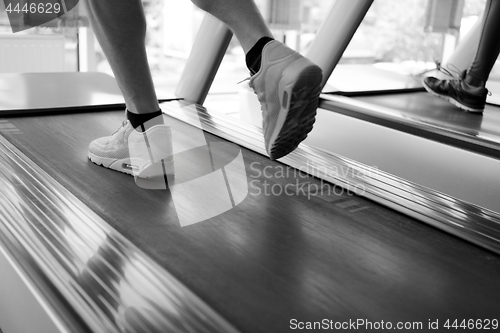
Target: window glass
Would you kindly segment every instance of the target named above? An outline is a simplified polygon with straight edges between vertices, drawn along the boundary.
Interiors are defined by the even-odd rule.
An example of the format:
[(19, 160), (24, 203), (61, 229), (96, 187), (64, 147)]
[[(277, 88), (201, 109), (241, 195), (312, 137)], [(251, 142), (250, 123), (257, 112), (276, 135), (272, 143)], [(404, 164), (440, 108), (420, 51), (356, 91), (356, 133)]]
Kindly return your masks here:
[[(197, 33), (203, 19), (204, 13), (196, 7), (189, 1), (167, 0), (142, 0), (147, 23), (146, 47), (148, 55), (148, 59), (158, 95), (159, 99), (172, 97), (183, 70), (185, 64), (189, 55)], [(97, 71), (104, 72), (113, 75), (110, 67), (103, 53), (97, 45)]]
[(174, 93), (202, 21), (205, 13), (199, 9), (189, 1), (167, 0), (143, 0), (148, 28), (146, 40), (146, 46), (150, 65), (153, 77), (158, 93), (158, 97), (166, 96), (170, 96)]
[[(380, 87), (383, 80), (379, 77), (375, 81), (372, 76), (365, 80), (363, 75), (377, 75), (387, 73), (387, 90), (394, 84), (393, 79), (399, 79), (395, 75), (412, 76), (435, 66), (435, 61), (441, 61), (452, 52), (457, 43), (465, 36), (484, 9), (485, 0), (465, 0), (462, 7), (456, 10), (456, 21), (445, 31), (438, 25), (433, 27), (429, 19), (432, 0), (375, 0), (344, 53), (325, 89), (347, 91), (375, 88), (364, 86), (363, 82)], [(277, 39), (286, 42), (289, 46), (302, 53), (306, 53), (323, 21), (332, 7), (333, 2), (329, 0), (304, 0), (300, 1), (258, 0), (258, 5)], [(248, 76), (243, 53), (237, 40), (233, 39), (207, 99), (204, 105), (238, 116), (247, 101), (242, 95), (242, 86), (235, 83)], [(450, 17), (454, 9), (444, 7), (442, 15)], [(442, 21), (436, 16), (438, 23)]]
[[(458, 19), (458, 29), (443, 32), (428, 23), (429, 4), (433, 0), (375, 0), (344, 54), (329, 82), (330, 86), (339, 89), (360, 89), (359, 76), (352, 75), (354, 66), (367, 66), (404, 75), (412, 75), (433, 66), (434, 60), (442, 60), (473, 25), (484, 8), (486, 0), (465, 0)], [(0, 51), (0, 72), (73, 71), (99, 71), (113, 75), (104, 55), (88, 26), (88, 22), (82, 2), (66, 15), (41, 26), (13, 34), (3, 1), (0, 1)], [(202, 20), (205, 14), (189, 1), (167, 0), (143, 0), (148, 25), (147, 48), (152, 73), (160, 98), (174, 92)], [(306, 53), (322, 23), (334, 2), (330, 0), (255, 0), (276, 38), (302, 53)], [(244, 100), (240, 97), (243, 84), (236, 83), (249, 76), (243, 52), (237, 40), (233, 37), (206, 101), (206, 105), (237, 115)], [(35, 39), (40, 46), (51, 50), (50, 61), (36, 62), (6, 53), (5, 46), (13, 40), (29, 40)]]
[[(452, 51), (457, 42), (465, 35), (475, 22), (484, 8), (485, 0), (470, 0), (464, 1), (463, 9), (454, 11), (453, 5), (447, 6), (436, 6), (439, 10), (431, 10), (430, 6), (437, 1), (421, 0), (406, 0), (402, 1), (384, 0), (376, 0), (373, 4), (362, 22), (346, 52), (342, 62), (349, 63), (363, 62), (385, 64), (388, 69), (403, 73), (414, 73), (426, 68), (429, 62), (442, 61), (444, 53)], [(452, 46), (450, 51), (445, 48), (445, 37), (452, 37)], [(457, 4), (461, 1), (445, 1), (451, 4)], [(455, 20), (451, 17), (456, 17), (456, 22), (446, 22)], [(362, 56), (356, 57), (357, 51)]]
[(5, 8), (4, 0), (0, 2), (0, 73), (31, 72), (51, 72), (74, 71), (78, 70), (77, 44), (78, 30), (77, 26), (85, 26), (88, 22), (80, 14), (78, 5), (66, 14), (48, 22), (32, 28), (13, 33), (7, 11), (14, 14), (18, 12), (27, 24), (37, 19), (33, 14), (23, 12), (23, 0), (18, 8), (12, 6)]

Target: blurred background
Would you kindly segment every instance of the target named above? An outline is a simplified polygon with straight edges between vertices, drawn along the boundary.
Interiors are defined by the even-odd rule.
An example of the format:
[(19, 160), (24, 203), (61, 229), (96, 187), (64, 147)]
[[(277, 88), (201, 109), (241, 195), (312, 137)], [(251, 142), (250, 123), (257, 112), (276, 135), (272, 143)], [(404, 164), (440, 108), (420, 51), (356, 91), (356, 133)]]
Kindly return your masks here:
[[(450, 0), (454, 5), (454, 26), (439, 27), (432, 12), (436, 5), (436, 0), (376, 0), (373, 4), (344, 54), (336, 71), (332, 77), (338, 90), (355, 84), (362, 78), (351, 75), (334, 78), (336, 72), (348, 74), (350, 66), (368, 65), (406, 75), (412, 75), (434, 67), (434, 61), (440, 61), (452, 51), (456, 44), (468, 31), (476, 21), (484, 8), (485, 0)], [(0, 5), (0, 72), (23, 72), (98, 71), (113, 75), (104, 55), (97, 42), (87, 19), (83, 2), (65, 15), (44, 25), (13, 34), (3, 1)], [(160, 98), (162, 94), (174, 91), (202, 20), (205, 14), (187, 0), (143, 0), (148, 24), (147, 47), (150, 65)], [(301, 53), (306, 53), (319, 28), (334, 2), (330, 0), (256, 0), (275, 37)], [(221, 109), (236, 116), (238, 112), (238, 95), (240, 87), (237, 83), (249, 75), (245, 65), (244, 55), (237, 40), (233, 38), (206, 101), (205, 106)]]

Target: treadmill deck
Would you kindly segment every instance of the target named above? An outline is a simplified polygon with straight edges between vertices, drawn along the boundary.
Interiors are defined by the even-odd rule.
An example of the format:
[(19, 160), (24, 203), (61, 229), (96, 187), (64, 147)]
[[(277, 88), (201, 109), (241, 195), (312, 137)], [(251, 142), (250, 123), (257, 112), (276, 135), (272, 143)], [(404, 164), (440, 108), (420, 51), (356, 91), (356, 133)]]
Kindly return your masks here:
[[(104, 112), (9, 118), (8, 122), (17, 132), (3, 133), (4, 137), (109, 224), (157, 262), (239, 330), (251, 332), (277, 332), (289, 330), (292, 319), (304, 322), (328, 319), (339, 321), (362, 318), (374, 321), (420, 321), (471, 318), (494, 318), (500, 301), (498, 276), (500, 272), (500, 258), (487, 251), (384, 207), (313, 177), (290, 171), (287, 166), (241, 147), (248, 178), (249, 194), (240, 205), (214, 218), (185, 227), (180, 226), (170, 192), (141, 189), (134, 182), (133, 177), (96, 166), (87, 159), (87, 145), (93, 139), (113, 133), (122, 122), (123, 110)], [(306, 190), (276, 194), (281, 189), (300, 188), (304, 182), (320, 188), (328, 186), (331, 192), (313, 195)], [(205, 132), (207, 142), (218, 142), (223, 140)], [(167, 123), (179, 123), (176, 119), (167, 117)]]

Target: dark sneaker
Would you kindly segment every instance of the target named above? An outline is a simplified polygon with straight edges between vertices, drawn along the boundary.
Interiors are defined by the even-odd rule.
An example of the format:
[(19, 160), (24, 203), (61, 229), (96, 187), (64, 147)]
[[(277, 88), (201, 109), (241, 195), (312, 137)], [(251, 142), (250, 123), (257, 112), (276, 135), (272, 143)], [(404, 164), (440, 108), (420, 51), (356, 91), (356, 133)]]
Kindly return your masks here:
[(482, 113), (484, 109), (488, 92), (487, 88), (480, 88), (472, 87), (463, 81), (463, 78), (466, 72), (463, 72), (461, 78), (449, 80), (440, 80), (434, 77), (427, 77), (423, 79), (423, 86), (430, 94), (448, 101), (459, 108), (474, 113)]

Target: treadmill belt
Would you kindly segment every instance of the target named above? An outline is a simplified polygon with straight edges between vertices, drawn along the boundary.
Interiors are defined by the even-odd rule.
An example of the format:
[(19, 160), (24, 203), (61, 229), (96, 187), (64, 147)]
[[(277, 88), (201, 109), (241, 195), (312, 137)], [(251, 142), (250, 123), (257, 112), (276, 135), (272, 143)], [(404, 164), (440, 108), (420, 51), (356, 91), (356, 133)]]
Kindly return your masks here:
[[(290, 330), (293, 321), (306, 322), (327, 320), (342, 321), (362, 319), (373, 321), (421, 321), (426, 325), (429, 320), (492, 318), (498, 317), (500, 258), (494, 254), (360, 197), (359, 197), (241, 147), (246, 167), (249, 194), (237, 207), (211, 219), (184, 227), (180, 225), (170, 190), (144, 190), (135, 184), (133, 177), (95, 165), (87, 159), (87, 147), (91, 140), (114, 133), (123, 119), (123, 111), (10, 118), (1, 120), (13, 131), (1, 134), (56, 180), (166, 269), (226, 319), (243, 332), (281, 332)], [(204, 133), (208, 143), (222, 142), (220, 138)], [(166, 116), (166, 122), (180, 127), (185, 126), (179, 121)]]

